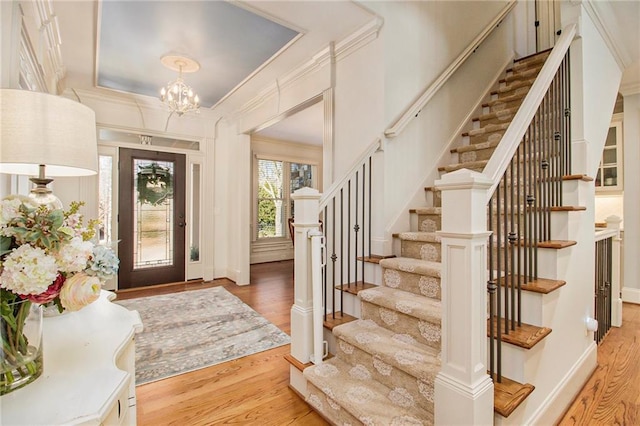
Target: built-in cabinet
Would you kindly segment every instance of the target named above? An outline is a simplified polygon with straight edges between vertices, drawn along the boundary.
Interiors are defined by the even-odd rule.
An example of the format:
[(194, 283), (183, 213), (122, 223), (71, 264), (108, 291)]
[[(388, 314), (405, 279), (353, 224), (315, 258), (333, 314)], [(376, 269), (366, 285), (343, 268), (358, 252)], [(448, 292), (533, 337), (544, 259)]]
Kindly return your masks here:
[(606, 139), (600, 164), (597, 173), (595, 183), (596, 191), (601, 192), (623, 191), (623, 129), (622, 114), (614, 114)]
[(103, 290), (101, 296), (96, 302), (79, 311), (44, 318), (43, 331), (44, 368), (41, 376), (32, 383), (1, 397), (0, 425), (136, 425), (135, 370), (135, 333), (142, 331), (142, 323), (138, 314), (110, 301), (115, 294)]

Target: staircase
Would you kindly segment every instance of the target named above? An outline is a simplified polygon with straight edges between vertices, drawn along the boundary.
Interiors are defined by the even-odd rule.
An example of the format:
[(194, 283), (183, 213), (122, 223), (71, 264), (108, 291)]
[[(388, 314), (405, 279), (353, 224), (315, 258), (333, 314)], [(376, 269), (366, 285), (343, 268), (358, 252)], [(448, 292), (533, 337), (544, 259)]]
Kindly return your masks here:
[[(418, 217), (413, 230), (395, 235), (398, 258), (375, 259), (382, 271), (382, 285), (364, 289), (358, 292), (361, 303), (361, 318), (335, 327), (333, 333), (337, 341), (335, 356), (321, 365), (306, 368), (303, 373), (308, 382), (308, 403), (333, 424), (398, 425), (434, 424), (434, 379), (440, 368), (441, 311), (440, 296), (441, 246), (437, 232), (441, 226), (440, 192), (429, 186), (425, 191), (432, 206), (413, 209), (408, 213)], [(450, 151), (458, 156), (458, 162), (438, 169), (443, 174), (464, 168), (479, 171), (483, 170), (539, 72), (549, 52), (545, 52), (517, 61), (508, 69), (483, 107), (483, 113), (472, 121), (472, 129), (462, 134), (462, 145)], [(496, 376), (492, 368), (492, 374), (496, 379), (494, 396), (495, 412), (507, 418), (533, 390), (535, 386)], [(510, 331), (504, 320), (494, 319), (488, 323), (498, 324), (509, 333), (502, 336), (504, 341), (519, 348), (531, 349), (553, 331), (545, 327), (522, 323)], [(560, 288), (564, 281), (539, 279), (523, 283), (522, 291), (546, 294)], [(537, 246), (556, 251), (572, 243), (564, 241), (538, 242)], [(507, 286), (511, 277), (499, 277), (495, 282), (501, 288)], [(524, 163), (538, 156), (534, 154), (520, 160)], [(496, 241), (494, 251), (501, 250), (500, 241)]]

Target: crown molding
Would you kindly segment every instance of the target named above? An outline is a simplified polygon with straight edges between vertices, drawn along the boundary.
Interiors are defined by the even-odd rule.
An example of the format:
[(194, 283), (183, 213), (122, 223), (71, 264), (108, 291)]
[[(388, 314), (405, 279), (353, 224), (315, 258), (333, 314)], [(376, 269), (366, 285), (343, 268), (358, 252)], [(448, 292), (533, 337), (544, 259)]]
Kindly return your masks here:
[(376, 16), (367, 23), (343, 39), (338, 42), (333, 46), (328, 46), (316, 54), (309, 60), (286, 74), (281, 78), (261, 91), (252, 99), (247, 102), (236, 111), (233, 115), (240, 116), (255, 109), (272, 97), (276, 96), (278, 92), (294, 84), (298, 81), (327, 65), (332, 61), (332, 56), (337, 61), (345, 58), (370, 42), (376, 39), (383, 24), (383, 20)]
[[(106, 102), (132, 108), (144, 108), (148, 110), (164, 113), (169, 113), (158, 98), (141, 95), (133, 95), (129, 93), (115, 91), (98, 87), (90, 89), (70, 88), (68, 87), (63, 91), (62, 96), (75, 100), (83, 104), (85, 100), (96, 102)], [(189, 114), (189, 116), (199, 117), (205, 119), (212, 119), (218, 116), (214, 111), (201, 107), (199, 115)]]
[(623, 97), (630, 96), (638, 94), (640, 94), (640, 81), (636, 81), (634, 82), (626, 83), (621, 85), (620, 88), (619, 92), (621, 93)]

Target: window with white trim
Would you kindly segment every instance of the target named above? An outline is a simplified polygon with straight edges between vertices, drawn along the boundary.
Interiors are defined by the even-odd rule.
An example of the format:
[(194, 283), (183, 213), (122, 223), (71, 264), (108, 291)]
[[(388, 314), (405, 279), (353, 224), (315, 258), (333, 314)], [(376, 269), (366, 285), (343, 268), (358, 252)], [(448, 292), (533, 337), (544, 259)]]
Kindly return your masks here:
[(290, 194), (303, 187), (316, 187), (316, 169), (315, 165), (296, 162), (285, 161), (277, 159), (256, 158), (254, 165), (257, 181), (255, 187), (255, 196), (256, 204), (254, 224), (255, 238), (260, 240), (289, 237), (288, 233), (287, 220), (294, 215), (293, 201)]

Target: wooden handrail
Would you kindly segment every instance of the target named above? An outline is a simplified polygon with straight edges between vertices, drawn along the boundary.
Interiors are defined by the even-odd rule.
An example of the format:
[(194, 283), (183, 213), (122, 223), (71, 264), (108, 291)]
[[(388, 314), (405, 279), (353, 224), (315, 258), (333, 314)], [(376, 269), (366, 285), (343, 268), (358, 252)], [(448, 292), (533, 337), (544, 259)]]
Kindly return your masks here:
[(319, 210), (320, 212), (327, 205), (329, 201), (337, 195), (340, 189), (344, 187), (351, 177), (361, 168), (365, 161), (374, 153), (382, 148), (382, 144), (381, 139), (378, 138), (371, 143), (355, 161), (349, 171), (344, 174), (342, 179), (333, 183), (324, 193), (320, 199)]
[(509, 12), (515, 7), (516, 1), (510, 1), (501, 11), (478, 35), (448, 67), (442, 72), (438, 78), (425, 89), (417, 100), (409, 106), (396, 122), (383, 133), (389, 138), (393, 138), (399, 135), (411, 120), (416, 117), (436, 93), (448, 80), (466, 60), (493, 31), (504, 19)]
[(533, 84), (486, 166), (483, 173), (494, 182), (487, 194), (487, 202), (489, 202), (517, 149), (539, 106), (542, 101), (576, 34), (576, 24), (571, 24), (562, 30), (562, 35), (558, 40)]

